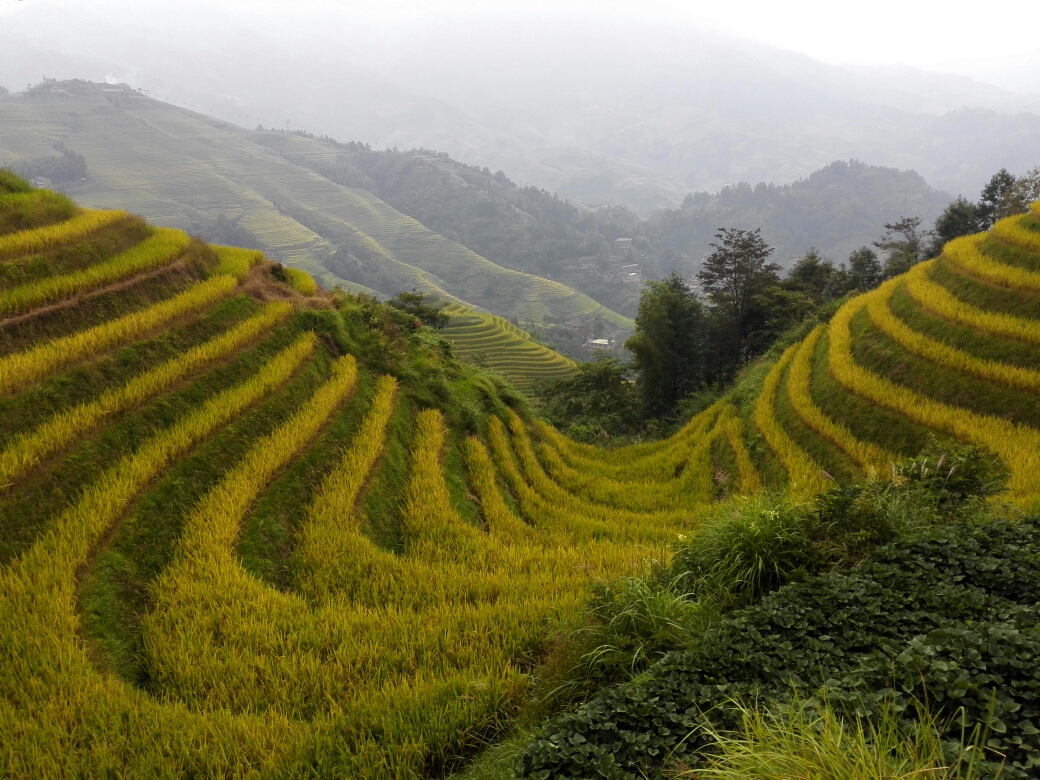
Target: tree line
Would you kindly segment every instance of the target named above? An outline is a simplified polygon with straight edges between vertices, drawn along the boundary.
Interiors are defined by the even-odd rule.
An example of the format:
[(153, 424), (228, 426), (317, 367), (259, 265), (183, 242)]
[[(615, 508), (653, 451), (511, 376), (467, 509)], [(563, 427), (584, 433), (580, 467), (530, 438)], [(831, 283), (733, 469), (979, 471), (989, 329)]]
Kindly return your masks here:
[(1001, 217), (1027, 211), (1029, 203), (1040, 198), (1040, 171), (1040, 167), (1017, 179), (1003, 168), (989, 180), (976, 203), (961, 197), (949, 204), (930, 231), (923, 229), (921, 217), (905, 217), (885, 225), (884, 237), (851, 253), (847, 261), (837, 265), (810, 249), (783, 279), (778, 264), (770, 260), (775, 250), (764, 241), (759, 230), (719, 228), (700, 270), (691, 282), (674, 272), (662, 280), (645, 282), (640, 296), (635, 331), (624, 346), (631, 356), (630, 364), (609, 355), (579, 366), (574, 375), (547, 385), (541, 392), (543, 411), (550, 420), (579, 438), (631, 434), (646, 428), (648, 422), (688, 417), (736, 377), (742, 368), (766, 351), (785, 331), (852, 294), (866, 292), (924, 260), (938, 255), (947, 240), (987, 229)]

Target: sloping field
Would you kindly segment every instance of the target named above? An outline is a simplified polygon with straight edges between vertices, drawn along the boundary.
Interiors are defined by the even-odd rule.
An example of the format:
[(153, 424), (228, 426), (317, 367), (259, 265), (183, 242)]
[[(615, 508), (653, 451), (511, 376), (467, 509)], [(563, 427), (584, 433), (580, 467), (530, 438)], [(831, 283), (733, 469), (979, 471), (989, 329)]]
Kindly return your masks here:
[(347, 189), (280, 156), (278, 146), (291, 143), (294, 154), (321, 155), (321, 145), (306, 138), (251, 132), (146, 97), (129, 89), (70, 82), (44, 86), (28, 96), (0, 102), (0, 165), (56, 154), (52, 146), (59, 141), (87, 158), (89, 180), (68, 185), (70, 193), (84, 204), (139, 213), (155, 223), (189, 231), (194, 223), (224, 217), (251, 234), (271, 258), (309, 272), (326, 287), (338, 286), (390, 296), (415, 288), (501, 315), (541, 323), (545, 318), (601, 320), (623, 330), (632, 330), (633, 322), (565, 285), (503, 268), (419, 224), (365, 191)]
[(527, 332), (498, 316), (474, 311), (457, 304), (451, 304), (441, 310), (451, 317), (449, 324), (441, 330), (441, 335), (452, 344), (453, 351), (463, 357), (480, 362), (500, 373), (519, 389), (530, 392), (537, 384), (566, 376), (574, 368), (574, 363), (560, 354), (533, 341)]

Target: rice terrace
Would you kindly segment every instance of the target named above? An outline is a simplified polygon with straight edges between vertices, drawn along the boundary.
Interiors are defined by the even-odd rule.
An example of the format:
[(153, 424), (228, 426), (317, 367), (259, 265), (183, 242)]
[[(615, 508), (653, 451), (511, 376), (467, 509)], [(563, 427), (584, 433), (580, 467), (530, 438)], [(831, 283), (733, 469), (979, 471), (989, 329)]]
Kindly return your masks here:
[[(417, 777), (447, 774), (509, 730), (531, 694), (532, 675), (551, 653), (551, 626), (579, 617), (593, 585), (635, 575), (725, 508), (783, 488), (804, 503), (831, 486), (879, 478), (941, 437), (997, 455), (1008, 471), (1007, 502), (1028, 512), (1040, 502), (1040, 209), (949, 244), (941, 256), (844, 303), (827, 324), (811, 325), (745, 374), (741, 383), (666, 439), (613, 449), (573, 442), (534, 416), (527, 400), (492, 372), (457, 361), (449, 342), (408, 315), (360, 294), (323, 292), (306, 274), (268, 262), (258, 251), (208, 245), (122, 212), (81, 210), (67, 199), (3, 173), (0, 200), (0, 484), (1, 765), (11, 777)], [(580, 776), (557, 735), (577, 728), (565, 720), (547, 730), (519, 760), (524, 777)], [(1036, 701), (1023, 694), (1025, 713), (1005, 750), (1028, 777), (1036, 768)], [(504, 351), (503, 372), (533, 377), (568, 362), (534, 345)], [(499, 318), (473, 314), (471, 324), (454, 326), (462, 345), (524, 336)], [(649, 765), (613, 750), (603, 777), (635, 777)]]

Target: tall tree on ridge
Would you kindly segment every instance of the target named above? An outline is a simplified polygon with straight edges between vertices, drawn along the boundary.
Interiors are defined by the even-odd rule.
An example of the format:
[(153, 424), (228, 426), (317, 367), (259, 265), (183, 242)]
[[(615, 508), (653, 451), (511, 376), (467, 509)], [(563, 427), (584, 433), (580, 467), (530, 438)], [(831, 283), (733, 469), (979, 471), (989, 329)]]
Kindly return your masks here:
[(640, 297), (635, 333), (623, 345), (633, 354), (633, 363), (639, 375), (639, 383), (646, 412), (652, 416), (668, 414), (683, 397), (700, 388), (704, 380), (704, 354), (703, 350), (705, 319), (703, 307), (695, 292), (683, 278), (674, 272), (664, 280), (646, 282)]
[(931, 231), (923, 231), (919, 228), (924, 220), (920, 217), (903, 217), (894, 223), (885, 223), (886, 235), (880, 241), (874, 242), (874, 246), (889, 253), (885, 263), (884, 274), (887, 279), (906, 272), (925, 258), (925, 242)]
[(762, 239), (760, 229), (752, 231), (722, 228), (715, 235), (717, 241), (710, 244), (714, 250), (705, 260), (698, 277), (703, 290), (722, 317), (723, 330), (727, 338), (720, 341), (724, 367), (731, 369), (726, 374), (743, 365), (752, 356), (749, 346), (751, 334), (764, 324), (765, 312), (760, 311), (756, 299), (772, 287), (779, 285), (779, 264), (767, 262), (774, 250)]

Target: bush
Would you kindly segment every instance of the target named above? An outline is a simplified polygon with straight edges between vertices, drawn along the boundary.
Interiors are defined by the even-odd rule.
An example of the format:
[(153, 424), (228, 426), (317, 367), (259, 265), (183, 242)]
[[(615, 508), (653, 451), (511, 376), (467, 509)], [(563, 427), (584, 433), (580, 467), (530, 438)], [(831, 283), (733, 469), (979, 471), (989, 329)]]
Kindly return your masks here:
[[(626, 578), (614, 585), (596, 585), (583, 625), (561, 641), (560, 650), (571, 665), (553, 685), (553, 701), (574, 700), (601, 685), (631, 680), (669, 652), (688, 650), (700, 643), (712, 618), (749, 606), (782, 587), (828, 571), (852, 568), (879, 546), (914, 536), (925, 529), (979, 513), (981, 500), (1000, 491), (1007, 476), (999, 462), (973, 447), (934, 447), (939, 454), (926, 454), (901, 464), (885, 479), (874, 479), (863, 484), (834, 487), (807, 504), (760, 495), (728, 503), (704, 520), (700, 531), (690, 538), (679, 537), (669, 566), (653, 562), (643, 577)], [(546, 672), (561, 675), (558, 658)]]
[(555, 721), (521, 754), (520, 776), (545, 780), (550, 777), (627, 779), (658, 775), (676, 760), (698, 767), (714, 733), (739, 727), (741, 713), (730, 704), (736, 698), (774, 706), (790, 700), (792, 690), (807, 692), (813, 702), (829, 701), (872, 722), (887, 701), (913, 721), (912, 701), (928, 701), (951, 737), (953, 729), (987, 726), (992, 730), (983, 776), (996, 776), (1000, 767), (999, 753), (1008, 757), (1003, 777), (1034, 778), (1040, 766), (1040, 625), (1035, 607), (1040, 598), (1040, 518), (1018, 522), (996, 521), (978, 524), (963, 520), (875, 550), (866, 562), (851, 571), (833, 571), (784, 588), (711, 628), (693, 650), (668, 654), (636, 681), (603, 691), (576, 711)]

